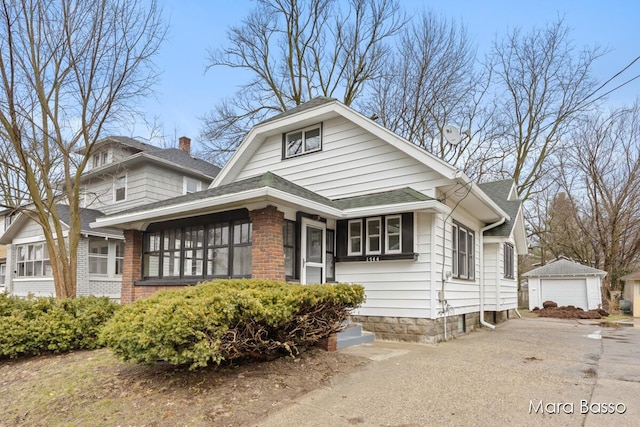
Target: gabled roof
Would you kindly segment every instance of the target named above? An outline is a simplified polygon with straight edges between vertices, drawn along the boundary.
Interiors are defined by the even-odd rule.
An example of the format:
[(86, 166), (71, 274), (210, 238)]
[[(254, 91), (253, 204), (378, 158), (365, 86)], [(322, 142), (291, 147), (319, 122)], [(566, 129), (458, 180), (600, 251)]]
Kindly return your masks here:
[[(104, 216), (104, 213), (98, 210), (86, 208), (80, 208), (79, 210), (81, 225), (81, 234), (105, 236), (106, 237), (123, 237), (123, 233), (119, 230), (104, 228), (91, 228), (90, 224), (94, 222), (98, 218)], [(60, 204), (56, 206), (60, 220), (63, 223), (68, 227), (70, 220), (70, 211), (69, 206)]]
[(339, 117), (347, 120), (382, 141), (390, 145), (407, 156), (426, 166), (441, 177), (439, 181), (446, 191), (461, 185), (470, 188), (465, 203), (477, 203), (480, 209), (477, 213), (479, 218), (488, 223), (493, 222), (508, 216), (501, 208), (461, 171), (448, 163), (338, 101), (330, 98), (320, 97), (285, 112), (279, 114), (253, 127), (247, 134), (236, 151), (211, 184), (211, 188), (228, 184), (234, 181), (262, 144), (267, 138)]
[[(96, 236), (116, 238), (123, 238), (121, 230), (105, 228), (93, 228), (89, 225), (97, 220), (96, 219), (104, 216), (104, 213), (98, 210), (85, 208), (80, 208), (79, 212), (81, 224), (81, 234)], [(25, 213), (20, 213), (14, 221), (0, 237), (0, 244), (11, 244), (13, 240), (18, 233), (31, 219)], [(70, 218), (70, 211), (68, 205), (61, 204), (57, 204), (56, 209), (60, 221), (67, 230), (69, 228)]]
[[(110, 136), (99, 141), (94, 146), (94, 150), (103, 145), (112, 144), (118, 144), (133, 149), (134, 153), (118, 162), (114, 162), (86, 171), (83, 175), (83, 179), (89, 178), (97, 174), (103, 174), (115, 168), (119, 168), (126, 164), (139, 161), (143, 159), (147, 160), (177, 169), (191, 175), (197, 175), (206, 177), (212, 180), (220, 171), (220, 167), (201, 159), (194, 157), (188, 152), (175, 148), (164, 148), (141, 142), (129, 137), (119, 136)], [(78, 152), (82, 153), (83, 149)]]
[(517, 221), (520, 210), (522, 205), (522, 201), (515, 199), (510, 199), (509, 197), (515, 184), (511, 178), (503, 180), (478, 184), (481, 190), (485, 193), (502, 209), (509, 215), (509, 219), (499, 226), (490, 229), (485, 232), (485, 236), (506, 237), (510, 236)]
[(152, 222), (163, 220), (201, 214), (235, 204), (239, 206), (259, 200), (286, 203), (296, 206), (301, 206), (334, 218), (345, 218), (362, 215), (364, 210), (371, 208), (378, 213), (400, 212), (413, 209), (443, 209), (443, 204), (411, 188), (405, 188), (354, 197), (332, 200), (291, 182), (269, 171), (260, 175), (232, 183), (122, 211), (106, 217), (97, 219), (94, 226), (118, 226)]
[(526, 277), (562, 277), (585, 276), (598, 276), (603, 277), (607, 274), (605, 271), (590, 267), (564, 257), (560, 257), (552, 262), (523, 274)]

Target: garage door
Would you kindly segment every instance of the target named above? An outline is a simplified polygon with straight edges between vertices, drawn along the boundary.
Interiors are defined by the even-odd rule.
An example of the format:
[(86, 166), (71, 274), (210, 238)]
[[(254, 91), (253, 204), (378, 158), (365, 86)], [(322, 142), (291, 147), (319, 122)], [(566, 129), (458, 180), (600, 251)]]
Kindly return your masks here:
[(560, 306), (572, 305), (587, 310), (588, 305), (587, 300), (587, 292), (586, 279), (541, 279), (541, 288), (542, 302), (551, 300), (555, 302)]

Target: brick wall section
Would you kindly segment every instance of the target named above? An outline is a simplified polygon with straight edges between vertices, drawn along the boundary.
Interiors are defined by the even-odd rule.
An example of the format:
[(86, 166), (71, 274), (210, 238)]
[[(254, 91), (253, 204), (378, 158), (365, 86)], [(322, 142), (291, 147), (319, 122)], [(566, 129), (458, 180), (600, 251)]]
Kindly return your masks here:
[(284, 220), (284, 213), (279, 211), (273, 206), (267, 206), (266, 208), (252, 211), (249, 214), (252, 225), (252, 277), (262, 279), (285, 281), (285, 269), (282, 228)]
[(135, 230), (124, 230), (125, 243), (124, 258), (121, 292), (121, 303), (130, 303), (136, 300), (136, 294), (139, 287), (134, 286), (135, 281), (142, 279), (142, 232)]

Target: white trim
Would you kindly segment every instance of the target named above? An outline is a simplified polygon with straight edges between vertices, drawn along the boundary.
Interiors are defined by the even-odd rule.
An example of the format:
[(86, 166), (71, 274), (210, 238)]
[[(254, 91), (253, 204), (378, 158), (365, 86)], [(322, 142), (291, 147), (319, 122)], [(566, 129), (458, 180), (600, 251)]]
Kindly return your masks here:
[[(363, 254), (363, 241), (362, 243), (364, 233), (363, 232), (363, 223), (361, 219), (354, 219), (348, 221), (347, 226), (347, 238), (348, 236), (347, 245), (347, 256), (357, 256)], [(351, 223), (357, 223), (360, 227), (360, 251), (352, 251), (352, 246)], [(357, 235), (352, 237), (358, 237)]]
[[(113, 204), (127, 201), (128, 191), (128, 174), (125, 170), (124, 174), (118, 174), (114, 175), (113, 180), (112, 194), (113, 198)], [(117, 188), (118, 182), (121, 177), (124, 177), (124, 198), (119, 200), (117, 198), (117, 190), (121, 188)]]
[[(385, 217), (385, 239), (384, 244), (385, 242), (385, 254), (397, 254), (402, 253), (402, 215), (390, 215)], [(389, 250), (389, 228), (388, 223), (390, 219), (399, 219), (399, 250)], [(414, 220), (415, 222), (415, 217)]]
[[(300, 284), (307, 284), (306, 267), (321, 268), (321, 283), (326, 283), (326, 223), (311, 220), (307, 218), (302, 218), (301, 225), (301, 246)], [(306, 235), (308, 227), (319, 229), (322, 231), (321, 246), (321, 257), (322, 259), (320, 263), (308, 262), (306, 260)]]
[(403, 211), (430, 210), (449, 214), (450, 208), (435, 199), (426, 201), (341, 210), (269, 187), (259, 188), (231, 194), (212, 197), (205, 197), (187, 202), (127, 214), (123, 214), (100, 218), (89, 225), (93, 228), (122, 226), (124, 228), (130, 228), (132, 223), (144, 222), (151, 219), (155, 222), (176, 218), (188, 217), (195, 211), (211, 211), (218, 206), (238, 204), (246, 205), (247, 203), (259, 200), (270, 201), (283, 201), (298, 206), (303, 206), (311, 213), (317, 213), (334, 219), (345, 219), (370, 216), (370, 214), (381, 215)]
[(35, 282), (33, 281), (41, 282), (50, 281), (51, 283), (54, 279), (53, 276), (17, 276), (17, 274), (12, 276), (12, 282), (19, 282), (17, 283), (26, 282)]
[[(382, 218), (380, 216), (376, 217), (366, 218), (365, 224), (366, 224), (365, 230), (366, 242), (366, 255), (380, 255), (382, 252)], [(370, 249), (370, 237), (369, 230), (369, 223), (374, 221), (378, 221), (378, 250), (376, 251)]]
[[(30, 243), (39, 242), (46, 242), (45, 236), (44, 235), (40, 235), (36, 236), (14, 239), (8, 244), (15, 245), (26, 244)], [(67, 238), (69, 233), (68, 230), (63, 230), (63, 238)]]

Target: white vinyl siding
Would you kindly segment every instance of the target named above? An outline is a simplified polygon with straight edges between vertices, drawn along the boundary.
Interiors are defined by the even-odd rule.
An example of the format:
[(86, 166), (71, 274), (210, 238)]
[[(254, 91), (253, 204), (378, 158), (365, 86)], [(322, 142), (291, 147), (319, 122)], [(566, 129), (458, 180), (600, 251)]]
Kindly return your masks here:
[(438, 174), (417, 160), (407, 155), (343, 118), (337, 118), (323, 122), (322, 151), (309, 156), (303, 156), (282, 160), (282, 135), (276, 135), (269, 137), (258, 147), (256, 152), (235, 178), (236, 181), (262, 174), (269, 171), (319, 194), (332, 199), (371, 193), (372, 189), (378, 192), (400, 188), (408, 186), (432, 196), (433, 181), (442, 177)]

